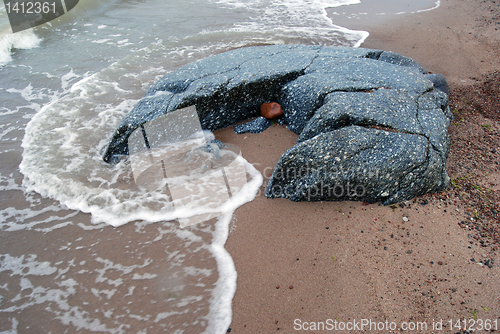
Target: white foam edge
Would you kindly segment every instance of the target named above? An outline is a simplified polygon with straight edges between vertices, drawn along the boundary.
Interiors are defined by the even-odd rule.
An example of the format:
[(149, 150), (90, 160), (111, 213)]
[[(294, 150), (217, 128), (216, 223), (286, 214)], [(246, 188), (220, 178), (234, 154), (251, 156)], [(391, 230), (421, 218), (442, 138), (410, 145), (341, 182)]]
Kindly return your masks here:
[(336, 29), (346, 34), (347, 35), (354, 33), (358, 34), (361, 36), (359, 38), (353, 46), (355, 48), (356, 48), (360, 47), (369, 36), (369, 32), (368, 31), (358, 30), (351, 30), (347, 28), (335, 25), (332, 25), (336, 27)]
[(441, 4), (440, 0), (436, 0), (435, 5), (434, 7), (427, 9), (420, 10), (416, 11), (417, 13), (422, 12), (430, 11), (436, 9), (440, 7), (440, 2)]
[[(92, 214), (92, 223), (95, 224), (103, 222), (116, 227), (120, 226), (132, 221), (141, 220), (151, 223), (163, 221), (170, 221), (178, 219), (187, 218), (208, 213), (221, 213), (221, 215), (232, 212), (244, 204), (253, 200), (258, 192), (258, 190), (263, 183), (263, 177), (255, 168), (255, 167), (239, 155), (236, 159), (239, 163), (244, 164), (246, 172), (250, 175), (251, 179), (244, 185), (239, 192), (230, 198), (223, 204), (219, 207), (213, 208), (202, 207), (198, 208), (190, 208), (186, 210), (176, 209), (171, 212), (151, 212), (151, 210), (138, 210), (132, 214), (128, 214), (123, 217), (117, 217), (114, 213), (95, 207), (87, 207), (80, 205), (84, 203), (75, 203), (78, 207), (77, 209), (84, 212), (88, 212)], [(72, 208), (72, 203), (64, 203), (67, 207)]]
[[(70, 209), (80, 211), (91, 214), (91, 222), (94, 224), (105, 223), (112, 226), (117, 227), (133, 221), (143, 220), (151, 223), (163, 221), (170, 221), (182, 218), (188, 218), (197, 215), (208, 213), (219, 213), (232, 212), (238, 207), (254, 199), (259, 189), (263, 182), (263, 176), (255, 169), (256, 168), (242, 157), (238, 156), (238, 162), (244, 165), (246, 172), (250, 175), (251, 179), (244, 185), (240, 191), (223, 204), (217, 208), (189, 208), (188, 210), (176, 209), (174, 211), (162, 212), (153, 212), (149, 209), (139, 209), (134, 212), (121, 216), (116, 215), (116, 210), (108, 206), (104, 209), (95, 205), (89, 205), (83, 195), (74, 197), (68, 195), (64, 196), (57, 190), (63, 182), (68, 187), (69, 180), (62, 180), (56, 175), (46, 175), (41, 173), (35, 168), (28, 163), (29, 157), (24, 158), (20, 165), (20, 171), (24, 175), (23, 184), (27, 192), (36, 192), (44, 196), (58, 201)], [(106, 192), (112, 192), (116, 189), (101, 190), (103, 189), (87, 189), (102, 194)], [(118, 203), (117, 202), (116, 206), (128, 205), (127, 201)], [(79, 188), (79, 184), (75, 184), (75, 188)], [(26, 135), (24, 140), (27, 140)]]
[[(328, 0), (313, 2), (314, 7), (322, 11), (322, 15), (331, 25), (329, 28), (337, 31), (345, 35), (347, 39), (353, 43), (352, 47), (360, 47), (368, 37), (369, 33), (367, 31), (357, 30), (353, 30), (333, 24), (332, 20), (328, 16), (326, 10), (328, 8), (334, 8), (342, 6), (354, 5), (362, 2), (359, 0), (340, 0), (336, 3), (332, 3)], [(259, 25), (254, 22), (247, 22), (243, 23), (237, 24), (229, 31), (243, 33), (248, 32), (266, 34), (275, 29), (275, 37), (282, 35), (289, 35), (283, 32), (284, 27), (273, 28), (267, 27), (264, 29), (259, 29)], [(205, 30), (198, 34), (203, 35), (219, 34), (223, 35), (227, 33), (227, 30), (223, 30), (209, 31)], [(237, 2), (227, 2), (220, 0), (219, 3), (222, 3), (236, 7), (247, 7), (243, 3)], [(267, 40), (266, 43), (277, 44), (284, 44), (284, 41), (279, 38), (277, 39), (269, 40), (268, 37), (263, 37)], [(324, 28), (307, 26), (309, 27), (303, 27), (302, 30), (307, 33), (311, 31), (317, 31)], [(298, 31), (297, 27), (288, 27), (289, 30)], [(187, 39), (193, 38), (193, 36), (185, 38)], [(282, 34), (278, 33), (282, 30)], [(246, 44), (240, 45), (245, 46)]]
[[(290, 35), (281, 27), (272, 29), (270, 28), (264, 31), (254, 30), (249, 29), (249, 27), (242, 25), (235, 25), (235, 27), (228, 29), (233, 33), (239, 33), (243, 34), (247, 33), (251, 33), (255, 35), (262, 35), (261, 40), (269, 44), (273, 44), (277, 45), (286, 44), (285, 37)], [(361, 30), (352, 30), (332, 23), (328, 28), (321, 28), (335, 31), (344, 35), (344, 37), (352, 43), (352, 47), (356, 48), (361, 46), (369, 35), (369, 32)], [(227, 34), (227, 31), (221, 30), (215, 31), (203, 31), (199, 34), (205, 36), (205, 38), (210, 39), (209, 35), (215, 35), (219, 34), (223, 36)], [(308, 35), (311, 32), (318, 32), (319, 28), (307, 28), (300, 30)], [(228, 44), (236, 48), (248, 46), (249, 44), (243, 41), (240, 45)], [(185, 43), (190, 43), (192, 38), (198, 38), (198, 36), (189, 36), (184, 39)], [(299, 31), (298, 27), (291, 27), (287, 30), (295, 32)], [(268, 35), (273, 30), (275, 35), (271, 40)], [(254, 36), (252, 39), (253, 42), (260, 40)], [(245, 37), (241, 38), (245, 40)]]
[(247, 172), (250, 172), (252, 178), (246, 185), (249, 191), (240, 191), (236, 196), (238, 205), (233, 204), (233, 208), (228, 208), (218, 219), (216, 226), (216, 230), (210, 250), (215, 257), (219, 274), (219, 278), (212, 292), (212, 297), (208, 316), (209, 324), (204, 333), (208, 334), (215, 333), (224, 333), (230, 326), (232, 319), (232, 301), (236, 291), (237, 281), (237, 272), (232, 258), (224, 247), (229, 235), (229, 227), (233, 214), (237, 207), (253, 200), (263, 182), (263, 176), (249, 163), (243, 159), (246, 163)]
[(12, 61), (12, 49), (30, 49), (38, 47), (41, 43), (41, 39), (34, 33), (33, 29), (27, 30), (15, 33), (8, 33), (0, 37), (0, 66), (6, 65), (8, 63)]
[(216, 230), (213, 242), (210, 246), (209, 250), (213, 255), (216, 260), (219, 276), (215, 287), (212, 291), (212, 297), (210, 301), (210, 306), (208, 316), (207, 314), (208, 325), (203, 333), (209, 334), (216, 333), (225, 333), (230, 326), (232, 319), (232, 302), (237, 286), (237, 274), (233, 259), (224, 247), (229, 234), (229, 225), (232, 218), (233, 212), (226, 212), (218, 218), (216, 225)]
[[(353, 30), (340, 26), (333, 24), (332, 20), (327, 16), (327, 18), (335, 29), (340, 31), (348, 36), (352, 34), (360, 34), (359, 38), (353, 46), (355, 48), (360, 47), (369, 36), (369, 32), (360, 30)], [(326, 8), (334, 8), (344, 6), (353, 5), (361, 3), (361, 0), (347, 0), (347, 1), (335, 4), (332, 4), (327, 2), (321, 3), (324, 8), (326, 15)]]
[(340, 2), (333, 4), (327, 1), (323, 2), (322, 2), (319, 4), (325, 8), (325, 9), (328, 8), (336, 8), (336, 7), (352, 5), (361, 3), (361, 0), (347, 0), (342, 2)]

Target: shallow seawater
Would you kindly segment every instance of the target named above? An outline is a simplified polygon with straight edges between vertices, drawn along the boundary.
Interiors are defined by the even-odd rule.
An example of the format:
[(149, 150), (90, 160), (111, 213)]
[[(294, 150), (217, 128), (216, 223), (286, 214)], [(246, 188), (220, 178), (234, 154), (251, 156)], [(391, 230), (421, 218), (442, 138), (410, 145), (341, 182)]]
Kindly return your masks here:
[[(231, 199), (212, 207), (195, 201), (203, 191), (193, 191), (190, 202), (169, 209), (167, 195), (161, 191), (141, 189), (135, 182), (132, 160), (126, 158), (114, 165), (104, 163), (101, 157), (116, 126), (157, 79), (185, 64), (234, 48), (259, 44), (309, 44), (359, 46), (367, 36), (367, 32), (351, 30), (334, 25), (325, 8), (354, 5), (356, 0), (284, 0), (255, 1), (233, 0), (152, 1), (84, 0), (59, 20), (12, 35), (4, 6), (0, 7), (0, 333), (81, 333), (96, 332), (119, 333), (224, 333), (231, 322), (231, 301), (236, 288), (236, 274), (231, 257), (224, 249), (234, 209), (253, 199), (262, 181), (261, 175), (241, 156), (236, 159), (246, 174), (246, 184), (240, 186)], [(192, 220), (207, 213), (207, 219)]]

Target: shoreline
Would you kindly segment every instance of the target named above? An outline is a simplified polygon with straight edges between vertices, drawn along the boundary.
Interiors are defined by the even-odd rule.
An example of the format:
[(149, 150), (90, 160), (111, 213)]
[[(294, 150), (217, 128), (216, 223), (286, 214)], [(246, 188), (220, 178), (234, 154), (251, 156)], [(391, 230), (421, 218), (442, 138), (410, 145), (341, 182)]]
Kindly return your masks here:
[[(393, 322), (398, 325), (420, 321), (431, 328), (433, 319), (448, 321), (454, 319), (499, 319), (500, 304), (495, 292), (500, 284), (499, 258), (494, 247), (485, 247), (476, 236), (473, 223), (466, 226), (462, 222), (473, 222), (474, 216), (467, 203), (448, 192), (426, 196), (388, 207), (357, 202), (294, 202), (280, 199), (269, 200), (262, 195), (269, 175), (264, 175), (264, 184), (255, 200), (237, 209), (230, 226), (230, 233), (225, 247), (233, 259), (238, 274), (237, 288), (233, 301), (232, 333), (248, 333), (293, 332), (298, 329), (307, 330), (303, 325), (335, 320), (346, 323), (354, 320), (369, 319), (375, 322)], [(396, 20), (385, 21), (370, 29), (370, 34), (361, 47), (393, 51), (414, 59), (430, 72), (444, 74), (453, 90), (481, 80), (483, 75), (500, 69), (495, 56), (498, 51), (497, 25), (482, 21), (488, 14), (488, 1), (477, 7), (460, 0), (442, 0), (439, 9), (401, 16)], [(262, 173), (274, 167), (282, 153), (294, 144), (297, 136), (283, 127), (275, 125), (260, 134), (236, 135), (231, 127), (215, 133), (221, 141), (235, 143), (241, 148), (243, 156)], [(451, 149), (449, 175), (453, 178), (460, 174), (458, 151)], [(469, 118), (477, 123), (474, 131), (479, 135), (485, 119)], [(462, 131), (457, 124), (449, 133), (456, 136)], [(465, 115), (462, 127), (471, 128)], [(500, 128), (497, 121), (492, 126), (497, 132)]]

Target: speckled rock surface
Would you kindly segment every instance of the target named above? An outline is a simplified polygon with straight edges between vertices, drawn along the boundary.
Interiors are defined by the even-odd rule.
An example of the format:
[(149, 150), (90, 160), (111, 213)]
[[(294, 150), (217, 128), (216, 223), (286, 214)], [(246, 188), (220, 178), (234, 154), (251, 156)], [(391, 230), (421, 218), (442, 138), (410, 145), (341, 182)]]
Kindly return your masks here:
[(272, 121), (264, 117), (260, 116), (253, 120), (245, 123), (243, 124), (239, 124), (234, 126), (234, 131), (239, 134), (246, 133), (261, 133), (272, 125)]
[[(128, 154), (127, 141), (130, 134), (140, 125), (179, 108), (195, 105), (203, 128), (210, 130), (221, 129), (260, 115), (259, 108), (262, 103), (275, 101), (282, 106), (284, 113), (282, 118), (289, 129), (300, 135), (297, 144), (286, 152), (279, 161), (267, 186), (266, 196), (272, 198), (288, 198), (295, 201), (346, 200), (379, 201), (389, 204), (409, 199), (422, 194), (442, 190), (448, 186), (449, 180), (445, 166), (449, 150), (448, 127), (452, 117), (447, 104), (447, 84), (443, 76), (433, 74), (429, 76), (419, 64), (410, 59), (391, 52), (357, 48), (287, 45), (242, 48), (216, 55), (188, 65), (167, 75), (156, 83), (125, 118), (113, 135), (104, 157), (104, 161), (111, 162), (121, 155)], [(235, 128), (244, 131), (258, 131), (269, 124), (258, 118), (250, 124)]]

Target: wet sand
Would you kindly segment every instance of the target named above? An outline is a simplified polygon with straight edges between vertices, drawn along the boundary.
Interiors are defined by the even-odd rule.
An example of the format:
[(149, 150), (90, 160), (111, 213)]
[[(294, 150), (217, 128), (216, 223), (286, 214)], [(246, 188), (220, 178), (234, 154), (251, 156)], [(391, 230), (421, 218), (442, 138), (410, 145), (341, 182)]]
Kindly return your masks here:
[[(358, 202), (295, 203), (287, 200), (268, 200), (263, 195), (265, 183), (282, 153), (294, 144), (297, 136), (281, 126), (275, 125), (261, 134), (236, 135), (229, 128), (216, 133), (220, 140), (234, 143), (241, 147), (243, 156), (263, 173), (265, 181), (258, 198), (236, 210), (226, 248), (233, 257), (238, 274), (237, 289), (233, 302), (233, 320), (230, 333), (290, 333), (299, 330), (309, 330), (314, 333), (329, 332), (330, 326), (352, 326), (363, 319), (373, 322), (371, 332), (397, 332), (404, 326), (419, 333), (462, 332), (490, 322), (500, 332), (499, 260), (494, 243), (487, 247), (480, 241), (472, 223), (477, 221), (464, 201), (445, 192), (436, 196), (427, 196), (393, 206), (368, 205)], [(498, 70), (499, 24), (490, 19), (498, 14), (499, 6), (492, 1), (473, 3), (460, 0), (445, 0), (437, 10), (397, 16), (371, 27), (369, 23), (344, 25), (353, 29), (369, 29), (371, 34), (362, 46), (398, 52), (414, 59), (430, 72), (445, 74), (452, 90), (482, 80), (482, 75)], [(489, 174), (493, 189), (498, 189), (498, 167)], [(499, 124), (488, 119), (492, 131), (499, 132)], [(350, 332), (370, 332), (370, 327), (354, 328)], [(450, 162), (455, 164), (461, 159), (450, 155)]]
[(499, 69), (498, 57), (500, 53), (500, 27), (499, 6), (498, 2), (490, 0), (473, 3), (461, 0), (442, 0), (439, 9), (404, 16), (400, 18), (380, 23), (376, 28), (371, 30), (370, 35), (362, 46), (369, 48), (374, 48), (393, 51), (412, 58), (421, 64), (427, 71), (444, 74), (450, 84), (470, 84), (476, 82), (484, 75)]

